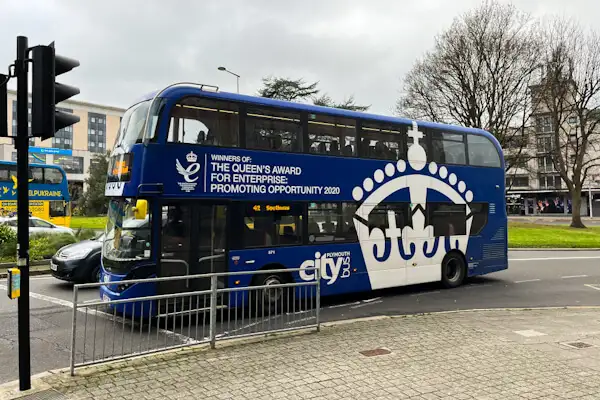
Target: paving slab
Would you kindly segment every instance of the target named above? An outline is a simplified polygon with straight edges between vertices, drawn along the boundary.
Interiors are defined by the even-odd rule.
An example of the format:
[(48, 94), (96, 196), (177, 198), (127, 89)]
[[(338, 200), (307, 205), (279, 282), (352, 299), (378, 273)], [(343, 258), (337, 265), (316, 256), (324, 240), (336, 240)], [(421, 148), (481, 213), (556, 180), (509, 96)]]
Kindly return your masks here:
[[(377, 318), (349, 323), (324, 325), (321, 332), (219, 346), (214, 350), (197, 347), (103, 365), (78, 369), (74, 378), (65, 371), (54, 371), (34, 379), (34, 392), (41, 394), (53, 393), (55, 399), (93, 399), (124, 398), (147, 399), (395, 399), (600, 399), (600, 309), (495, 310)], [(28, 394), (15, 391), (16, 383), (0, 388), (0, 399), (12, 399)], [(568, 347), (564, 343), (585, 343), (582, 347)]]

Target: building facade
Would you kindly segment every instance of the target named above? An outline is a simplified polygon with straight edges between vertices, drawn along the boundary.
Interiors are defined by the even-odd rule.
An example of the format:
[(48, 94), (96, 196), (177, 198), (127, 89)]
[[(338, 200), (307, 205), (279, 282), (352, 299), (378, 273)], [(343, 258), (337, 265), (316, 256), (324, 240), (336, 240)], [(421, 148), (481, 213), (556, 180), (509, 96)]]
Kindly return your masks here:
[[(551, 117), (546, 109), (539, 103), (531, 117), (532, 125), (525, 129), (522, 135), (516, 135), (508, 144), (504, 150), (506, 161), (511, 160), (506, 173), (507, 201), (507, 210), (510, 215), (563, 215), (572, 213), (572, 202), (567, 186), (559, 174), (552, 155), (559, 151), (567, 167), (567, 171), (571, 171), (575, 162), (576, 150), (581, 144), (580, 131), (576, 114), (570, 115), (565, 112), (564, 120), (559, 126), (559, 135), (555, 134)], [(596, 167), (590, 169), (581, 194), (582, 198), (580, 210), (582, 216), (600, 216), (600, 170)], [(588, 153), (583, 156), (584, 162), (589, 161), (600, 160), (599, 133), (590, 140)], [(535, 94), (535, 86), (531, 89)], [(560, 139), (556, 144), (556, 137)]]
[[(59, 108), (63, 111), (72, 113), (80, 117), (80, 122), (58, 131), (53, 138), (42, 141), (40, 138), (30, 138), (29, 157), (30, 163), (39, 163), (60, 165), (65, 171), (68, 179), (70, 192), (75, 204), (82, 192), (86, 190), (85, 183), (90, 166), (94, 160), (94, 156), (111, 150), (117, 135), (121, 119), (125, 110), (120, 108), (71, 100), (62, 103)], [(9, 135), (16, 135), (16, 92), (8, 90), (8, 129)], [(0, 138), (0, 160), (16, 161), (16, 152), (12, 138)], [(31, 131), (31, 103), (29, 109), (29, 128)]]

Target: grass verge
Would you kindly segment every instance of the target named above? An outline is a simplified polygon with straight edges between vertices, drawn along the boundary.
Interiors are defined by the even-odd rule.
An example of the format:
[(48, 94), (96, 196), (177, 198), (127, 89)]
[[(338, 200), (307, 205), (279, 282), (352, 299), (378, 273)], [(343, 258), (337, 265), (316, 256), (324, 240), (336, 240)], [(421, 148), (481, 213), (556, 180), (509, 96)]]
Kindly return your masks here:
[(585, 229), (577, 229), (559, 225), (544, 225), (528, 223), (514, 222), (509, 222), (508, 237), (508, 248), (600, 248), (600, 227), (593, 226)]
[(71, 219), (71, 228), (76, 229), (80, 228), (85, 229), (104, 230), (106, 223), (107, 218), (105, 216), (97, 217), (89, 217), (73, 216)]

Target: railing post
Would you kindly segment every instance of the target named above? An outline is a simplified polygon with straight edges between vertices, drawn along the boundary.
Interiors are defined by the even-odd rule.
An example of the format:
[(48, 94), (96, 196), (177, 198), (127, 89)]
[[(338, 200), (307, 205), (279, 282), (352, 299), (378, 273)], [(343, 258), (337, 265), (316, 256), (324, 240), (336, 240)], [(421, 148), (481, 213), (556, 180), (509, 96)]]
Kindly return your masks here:
[(320, 300), (321, 292), (321, 273), (320, 268), (316, 268), (315, 272), (316, 286), (316, 318), (317, 332), (320, 332), (320, 316), (321, 298)]
[[(72, 324), (71, 343), (70, 366), (70, 375), (73, 376), (75, 375), (75, 365), (76, 343), (76, 329), (78, 306), (77, 308), (78, 302), (78, 286), (74, 284), (73, 295), (73, 301), (72, 305), (73, 307)], [(85, 342), (84, 344), (84, 352), (85, 350)]]
[(216, 328), (217, 306), (217, 296), (218, 280), (216, 275), (211, 275), (211, 286), (210, 309), (210, 321), (209, 332), (210, 346), (213, 350), (215, 348), (216, 334)]

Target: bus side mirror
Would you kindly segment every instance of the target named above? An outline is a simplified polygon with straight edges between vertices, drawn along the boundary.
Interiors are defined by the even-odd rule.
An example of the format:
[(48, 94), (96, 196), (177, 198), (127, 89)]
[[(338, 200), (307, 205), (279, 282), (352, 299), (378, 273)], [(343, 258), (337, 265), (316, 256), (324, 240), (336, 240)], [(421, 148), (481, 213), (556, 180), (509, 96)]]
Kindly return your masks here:
[(135, 206), (133, 210), (135, 219), (141, 220), (146, 218), (148, 209), (148, 205), (147, 200), (137, 200)]

